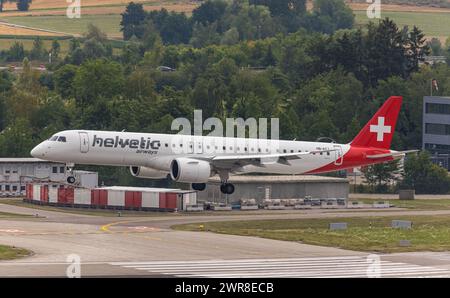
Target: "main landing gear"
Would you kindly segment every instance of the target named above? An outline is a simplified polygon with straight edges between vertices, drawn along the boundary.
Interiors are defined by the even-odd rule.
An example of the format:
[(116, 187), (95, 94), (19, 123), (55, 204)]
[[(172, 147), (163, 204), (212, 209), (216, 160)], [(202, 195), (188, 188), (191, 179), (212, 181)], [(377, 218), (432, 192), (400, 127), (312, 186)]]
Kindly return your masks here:
[(204, 183), (193, 183), (192, 185), (192, 189), (198, 191), (204, 191), (206, 188), (206, 184)]
[(67, 178), (67, 183), (71, 184), (75, 184), (76, 180), (77, 179), (73, 176), (73, 172), (74, 164), (67, 164), (66, 166), (66, 170), (68, 171), (70, 175)]
[(227, 194), (230, 195), (234, 193), (235, 189), (234, 185), (230, 183), (223, 183), (220, 187), (220, 189), (223, 194)]
[(220, 171), (219, 174), (220, 178), (222, 183), (220, 187), (221, 192), (224, 194), (230, 195), (234, 193), (235, 189), (234, 185), (230, 183), (228, 183), (229, 176), (229, 172), (227, 171)]

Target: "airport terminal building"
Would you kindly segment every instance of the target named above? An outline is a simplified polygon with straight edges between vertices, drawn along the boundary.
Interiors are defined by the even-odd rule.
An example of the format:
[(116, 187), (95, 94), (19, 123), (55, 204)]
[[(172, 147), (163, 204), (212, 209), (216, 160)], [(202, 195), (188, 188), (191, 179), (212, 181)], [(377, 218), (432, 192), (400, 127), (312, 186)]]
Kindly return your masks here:
[(37, 180), (52, 181), (59, 181), (64, 182), (66, 178), (66, 174), (65, 165), (57, 163), (45, 161), (34, 158), (0, 158), (0, 197), (21, 196), (25, 195), (26, 185), (29, 182)]
[(450, 97), (426, 96), (423, 100), (423, 138), (422, 136), (423, 144), (423, 149), (431, 153), (432, 161), (450, 170)]

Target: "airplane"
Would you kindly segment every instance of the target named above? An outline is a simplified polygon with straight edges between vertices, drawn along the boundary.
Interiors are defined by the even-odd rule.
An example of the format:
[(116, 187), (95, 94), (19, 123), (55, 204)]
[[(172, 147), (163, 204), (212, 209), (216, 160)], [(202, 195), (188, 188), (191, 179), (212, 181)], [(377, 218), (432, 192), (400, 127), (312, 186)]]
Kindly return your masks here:
[[(391, 96), (380, 108), (354, 139), (349, 144), (276, 140), (267, 140), (244, 138), (233, 138), (171, 134), (161, 134), (81, 130), (70, 130), (57, 133), (31, 150), (31, 156), (45, 160), (64, 163), (71, 174), (75, 164), (118, 166), (127, 166), (134, 177), (153, 179), (163, 179), (169, 176), (176, 182), (190, 183), (193, 190), (204, 191), (210, 177), (219, 175), (221, 182), (221, 193), (232, 194), (235, 190), (234, 185), (228, 182), (230, 174), (262, 173), (281, 174), (316, 174), (337, 171), (386, 162), (402, 158), (408, 153), (418, 150), (400, 151), (389, 150), (402, 102), (402, 96)], [(66, 180), (71, 184), (76, 183), (72, 173)]]

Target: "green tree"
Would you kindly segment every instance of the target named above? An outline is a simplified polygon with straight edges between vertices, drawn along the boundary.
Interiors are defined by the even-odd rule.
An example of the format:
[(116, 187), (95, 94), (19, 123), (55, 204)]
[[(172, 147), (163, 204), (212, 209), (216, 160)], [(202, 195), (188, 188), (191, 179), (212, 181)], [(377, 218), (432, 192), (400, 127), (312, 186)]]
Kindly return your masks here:
[(361, 170), (364, 176), (365, 182), (369, 184), (375, 192), (380, 193), (384, 193), (388, 191), (389, 184), (395, 183), (400, 178), (399, 173), (399, 160), (395, 160), (395, 161), (373, 165), (361, 168)]
[(354, 16), (351, 8), (347, 6), (343, 0), (314, 0), (313, 16), (311, 19), (313, 23), (311, 26), (317, 31), (328, 33), (332, 33), (337, 30), (342, 29), (349, 29), (353, 27), (354, 21)]
[(11, 157), (30, 157), (30, 151), (35, 144), (31, 133), (32, 129), (29, 124), (28, 120), (24, 118), (18, 118), (0, 133), (0, 156)]
[(8, 56), (7, 60), (12, 61), (21, 61), (25, 58), (26, 54), (23, 44), (16, 41), (11, 47), (8, 52)]
[(429, 41), (427, 43), (431, 50), (431, 54), (434, 56), (441, 56), (443, 52), (442, 44), (441, 43), (439, 38), (434, 37)]
[(33, 60), (40, 60), (44, 58), (45, 54), (45, 50), (44, 48), (42, 39), (38, 36), (33, 42), (33, 46), (31, 51), (30, 52), (30, 58)]
[(123, 36), (125, 40), (129, 40), (132, 36), (136, 36), (138, 38), (142, 38), (144, 32), (144, 28), (143, 24), (146, 18), (146, 14), (143, 7), (143, 4), (139, 3), (130, 2), (127, 6), (125, 12), (121, 14), (122, 18), (120, 25), (121, 27), (121, 31), (123, 32)]
[(221, 19), (225, 12), (227, 5), (226, 1), (220, 0), (208, 0), (203, 2), (200, 6), (193, 10), (192, 15), (192, 21), (195, 23), (200, 23), (203, 25), (211, 24)]
[(71, 64), (67, 64), (57, 70), (54, 74), (54, 78), (55, 88), (58, 93), (64, 98), (68, 99), (69, 98), (73, 98), (75, 95), (74, 84), (74, 80), (78, 70), (77, 66)]
[[(90, 105), (94, 103), (99, 98), (111, 98), (122, 94), (125, 81), (121, 65), (120, 64), (103, 59), (99, 59), (95, 60), (90, 60), (82, 64), (78, 69), (74, 79), (74, 84), (75, 96), (78, 102), (79, 106)], [(97, 109), (100, 105), (96, 105)]]
[(58, 60), (61, 49), (61, 46), (57, 39), (55, 39), (54, 41), (53, 39), (51, 50), (50, 52), (51, 54), (52, 61), (54, 61)]
[(417, 193), (442, 194), (448, 193), (450, 189), (450, 179), (447, 170), (431, 162), (430, 156), (427, 152), (423, 151), (416, 155), (410, 155), (406, 160), (404, 166), (404, 170), (403, 187), (411, 187), (415, 189)]
[(31, 0), (17, 0), (17, 9), (20, 11), (28, 11), (31, 3), (33, 1)]
[(408, 33), (408, 36), (405, 47), (406, 54), (405, 54), (408, 61), (407, 72), (414, 72), (419, 70), (419, 62), (424, 62), (425, 56), (430, 54), (430, 48), (426, 41), (425, 34), (421, 30), (414, 26), (412, 31)]

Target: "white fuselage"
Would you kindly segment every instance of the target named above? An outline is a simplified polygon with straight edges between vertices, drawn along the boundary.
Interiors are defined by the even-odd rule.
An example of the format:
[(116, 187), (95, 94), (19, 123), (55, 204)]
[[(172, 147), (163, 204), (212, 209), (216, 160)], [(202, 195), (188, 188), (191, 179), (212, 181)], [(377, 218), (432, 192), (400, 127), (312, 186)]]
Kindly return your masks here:
[(307, 173), (334, 163), (337, 167), (343, 163), (343, 156), (350, 150), (350, 145), (346, 144), (293, 141), (263, 140), (257, 139), (178, 135), (143, 133), (96, 131), (78, 130), (71, 130), (58, 133), (48, 140), (41, 143), (33, 149), (32, 155), (42, 159), (71, 164), (107, 165), (114, 166), (135, 166), (148, 167), (160, 171), (169, 172), (171, 163), (175, 158), (186, 157), (194, 157), (198, 159), (206, 159), (219, 156), (254, 155), (267, 155), (281, 153), (289, 153), (331, 150), (327, 152), (305, 155), (298, 159), (290, 160), (289, 164), (273, 163), (268, 164), (263, 167), (259, 166), (248, 165), (241, 167), (234, 172), (239, 173), (257, 173), (300, 174)]

